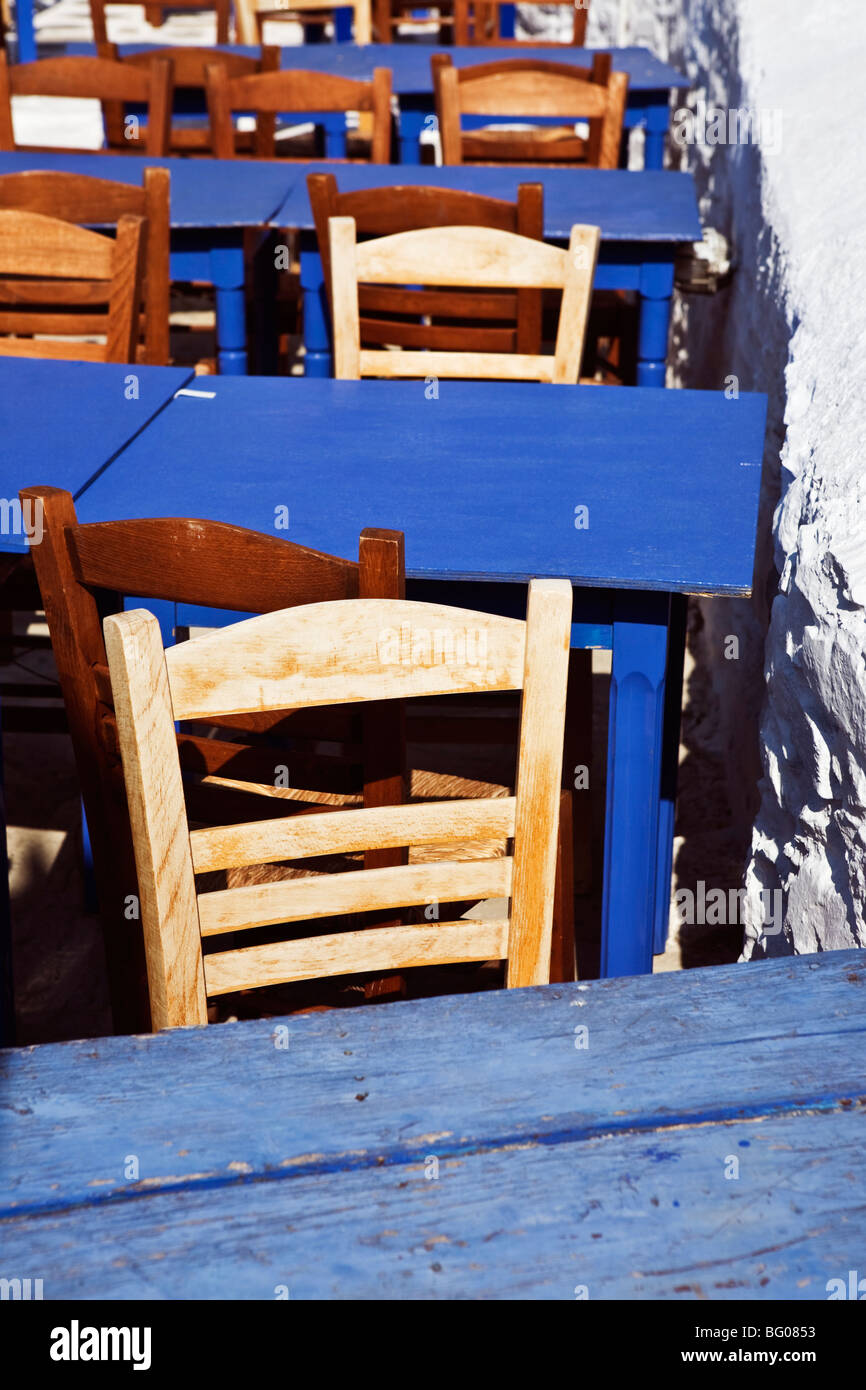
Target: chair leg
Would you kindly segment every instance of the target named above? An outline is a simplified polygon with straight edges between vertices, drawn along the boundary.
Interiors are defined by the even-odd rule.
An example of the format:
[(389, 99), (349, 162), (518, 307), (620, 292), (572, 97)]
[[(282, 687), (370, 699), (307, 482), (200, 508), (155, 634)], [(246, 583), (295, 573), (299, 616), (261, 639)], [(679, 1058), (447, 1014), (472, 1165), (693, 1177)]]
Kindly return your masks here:
[(572, 982), (576, 975), (574, 903), (573, 842), (574, 831), (572, 810), (574, 797), (570, 791), (562, 791), (560, 804), (559, 837), (555, 891), (553, 928), (551, 946), (550, 983)]

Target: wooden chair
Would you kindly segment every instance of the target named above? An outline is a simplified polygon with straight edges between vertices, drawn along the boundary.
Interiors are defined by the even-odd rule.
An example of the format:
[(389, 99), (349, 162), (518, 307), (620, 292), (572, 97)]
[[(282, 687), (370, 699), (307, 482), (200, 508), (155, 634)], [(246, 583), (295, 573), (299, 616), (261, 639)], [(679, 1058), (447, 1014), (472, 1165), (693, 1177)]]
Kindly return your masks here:
[[(136, 362), (146, 225), (145, 219), (123, 213), (118, 219), (115, 239), (36, 212), (3, 209), (0, 213), (0, 335), (0, 356), (19, 356), (100, 362)], [(35, 338), (37, 334), (60, 335), (105, 334), (106, 344)]]
[[(206, 67), (213, 63), (223, 64), (230, 78), (280, 70), (280, 48), (273, 45), (264, 46), (258, 58), (238, 53), (224, 52), (216, 48), (177, 46), (120, 55), (116, 44), (107, 44), (98, 47), (101, 56), (140, 68), (146, 66), (155, 58), (165, 58), (172, 62), (175, 103), (180, 92), (204, 92), (206, 88)], [(175, 154), (191, 154), (212, 155), (213, 141), (209, 120), (198, 120), (186, 124), (173, 119), (170, 134), (170, 153)], [(125, 129), (122, 103), (103, 102), (103, 112), (107, 145), (113, 150), (128, 152), (144, 144), (144, 138)], [(253, 153), (253, 132), (236, 132), (237, 152)]]
[[(530, 584), (526, 622), (404, 600), (348, 600), (273, 612), (164, 650), (157, 620), (143, 609), (109, 616), (104, 629), (136, 858), (154, 1030), (207, 1023), (207, 998), (282, 982), (447, 963), (505, 959), (509, 988), (541, 984), (549, 979), (556, 868), (557, 832), (572, 599), (568, 580), (540, 580)], [(474, 692), (480, 689), (523, 691), (516, 797), (372, 808), (189, 830), (174, 723), (234, 713)], [(467, 832), (480, 839), (513, 839), (513, 853), (501, 858), (397, 866), (211, 892), (197, 891), (196, 874), (238, 866), (465, 839)], [(511, 899), (509, 917), (447, 921), (295, 936), (202, 954), (202, 942), (277, 924), (310, 923), (344, 915), (490, 897)]]
[[(44, 539), (32, 553), (64, 700), (93, 851), (94, 874), (106, 952), (115, 1029), (122, 1032), (146, 1029), (149, 1021), (141, 935), (129, 910), (130, 896), (138, 893), (101, 622), (102, 614), (122, 608), (122, 594), (249, 612), (356, 597), (403, 597), (404, 591), (403, 535), (374, 529), (361, 532), (358, 562), (332, 557), (283, 540), (217, 522), (168, 518), (79, 525), (70, 493), (53, 487), (29, 487), (20, 494), (41, 512)], [(191, 814), (206, 824), (300, 811), (329, 795), (360, 794), (369, 807), (403, 801), (405, 743), (402, 711), (370, 706), (361, 721), (352, 711), (236, 715), (177, 736)], [(289, 748), (292, 785), (300, 778), (309, 799), (287, 799), (275, 790), (275, 772)], [(364, 862), (378, 868), (405, 862), (400, 849), (370, 849)], [(384, 992), (389, 982), (373, 981), (367, 994)], [(322, 738), (335, 746), (332, 754), (322, 750)]]
[[(230, 43), (230, 24), (232, 0), (171, 0), (171, 4), (165, 5), (144, 4), (146, 22), (153, 26), (159, 26), (164, 22), (166, 9), (199, 12), (205, 10), (213, 10), (216, 14), (216, 44), (223, 45)], [(107, 4), (141, 4), (141, 0), (90, 0), (90, 10), (95, 44), (103, 44), (108, 42), (105, 8)]]
[[(94, 99), (104, 102), (144, 104), (147, 108), (147, 125), (143, 143), (137, 147), (150, 156), (159, 157), (168, 154), (171, 122), (172, 65), (167, 59), (152, 59), (144, 69), (98, 57), (63, 57), (42, 59), (37, 62), (8, 66), (5, 55), (0, 51), (0, 151), (27, 148), (15, 144), (12, 117), (12, 97), (29, 95)], [(137, 146), (130, 141), (123, 146), (131, 151)]]
[[(277, 0), (234, 0), (239, 42), (248, 45), (261, 45), (263, 41), (263, 29), (265, 22), (292, 20), (306, 25), (311, 23), (324, 25), (334, 20), (335, 0), (286, 0), (282, 4)], [(353, 39), (356, 45), (366, 45), (372, 41), (370, 0), (350, 0), (350, 7), (353, 11)]]
[(376, 68), (369, 83), (311, 71), (289, 70), (249, 77), (230, 78), (223, 64), (207, 67), (207, 98), (215, 155), (223, 159), (235, 157), (237, 149), (232, 117), (234, 112), (253, 113), (257, 116), (253, 153), (260, 158), (273, 158), (275, 154), (275, 128), (277, 115), (282, 113), (305, 114), (358, 111), (372, 113), (372, 141), (370, 157), (373, 163), (388, 163), (390, 158), (391, 124), (391, 72), (384, 68)]
[[(593, 168), (618, 168), (629, 75), (612, 71), (610, 54), (595, 54), (590, 69), (531, 59), (511, 59), (456, 69), (449, 54), (434, 54), (431, 60), (443, 164), (484, 163), (582, 164)], [(569, 118), (573, 127), (539, 126), (528, 131), (488, 128), (466, 132), (461, 129), (462, 115), (522, 118)], [(581, 118), (588, 120), (589, 134), (586, 140), (574, 134), (573, 123)]]
[[(169, 327), (170, 173), (165, 169), (153, 167), (143, 170), (143, 187), (61, 171), (30, 171), (0, 175), (0, 209), (15, 209), (48, 215), (79, 225), (92, 227), (114, 225), (124, 214), (145, 217), (147, 228), (142, 295), (143, 301), (136, 360), (157, 365), (167, 365), (170, 356)], [(94, 314), (93, 329), (87, 328), (81, 331), (100, 331)]]
[[(353, 380), (366, 376), (503, 379), (571, 383), (578, 382), (600, 235), (598, 227), (573, 226), (568, 251), (504, 231), (478, 227), (450, 227), (406, 232), (357, 243), (354, 218), (337, 216), (329, 222), (335, 377)], [(359, 286), (366, 283), (377, 285), (473, 286), (477, 289), (561, 289), (562, 297), (554, 355), (477, 351), (372, 350), (361, 346)]]
[[(430, 22), (430, 17), (418, 15), (418, 10), (425, 7), (414, 4), (414, 0), (373, 0), (373, 24), (376, 41), (381, 44), (389, 44), (395, 40), (397, 29), (401, 27), (426, 27)], [(434, 7), (439, 13), (439, 43), (454, 42), (454, 0), (439, 0)]]
[[(455, 44), (464, 45), (507, 47), (511, 46), (562, 47), (561, 42), (539, 39), (534, 36), (524, 39), (502, 37), (501, 31), (501, 0), (454, 0)], [(551, 4), (561, 8), (568, 8), (572, 14), (572, 32), (570, 44), (580, 46), (584, 45), (589, 12), (589, 0), (583, 0), (579, 6), (574, 0), (545, 0), (545, 6)]]
[[(541, 292), (529, 290), (499, 291), (416, 289), (359, 285), (360, 336), (362, 347), (396, 345), (406, 347), (458, 351), (539, 353), (541, 348)], [(434, 187), (396, 186), (340, 192), (333, 173), (308, 174), (307, 183), (329, 300), (331, 296), (330, 251), (328, 225), (331, 216), (352, 216), (359, 236), (382, 236), (425, 228), (470, 225), (493, 228), (543, 240), (543, 187), (539, 184), (521, 184), (515, 203), (462, 191)]]

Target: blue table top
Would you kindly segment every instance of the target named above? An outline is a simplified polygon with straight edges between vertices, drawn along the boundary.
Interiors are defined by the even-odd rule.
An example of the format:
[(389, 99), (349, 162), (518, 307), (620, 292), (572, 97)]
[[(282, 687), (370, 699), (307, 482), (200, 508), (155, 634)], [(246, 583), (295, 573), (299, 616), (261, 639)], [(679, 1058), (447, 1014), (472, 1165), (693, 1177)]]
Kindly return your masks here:
[[(99, 365), (5, 357), (0, 360), (0, 437), (4, 441), (0, 469), (0, 495), (7, 499), (16, 498), (21, 487), (46, 484), (64, 488), (77, 497), (131, 438), (136, 435), (193, 375), (188, 369), (121, 365)], [(24, 537), (5, 535), (0, 536), (0, 550), (26, 550)], [(130, 373), (138, 379), (137, 398), (128, 399)]]
[(221, 161), (209, 159), (157, 158), (101, 153), (68, 153), (0, 152), (0, 174), (36, 169), (58, 169), (128, 183), (141, 184), (143, 170), (150, 165), (171, 169), (171, 222), (173, 228), (225, 228), (267, 225), (285, 198), (295, 176), (288, 162), (243, 160)]
[[(519, 57), (588, 67), (595, 51), (562, 44), (555, 49), (521, 45), (518, 53), (514, 48), (443, 48), (425, 43), (374, 44), (360, 47), (352, 43), (327, 43), (283, 46), (281, 58), (282, 67), (326, 72), (361, 80), (370, 80), (375, 67), (388, 67), (393, 73), (393, 91), (398, 95), (428, 94), (432, 91), (431, 56), (440, 52), (448, 53), (457, 67)], [(615, 69), (628, 72), (630, 92), (662, 91), (687, 85), (687, 79), (675, 69), (656, 58), (650, 50), (639, 46), (597, 50), (613, 54)], [(63, 46), (66, 53), (91, 53), (95, 50), (92, 44), (71, 43)], [(137, 43), (118, 45), (121, 53), (144, 51), (161, 45)], [(258, 56), (259, 47), (232, 45), (226, 51)]]
[[(11, 1270), (45, 1271), (44, 1298), (171, 1298), (197, 1298), (274, 1299), (276, 1285), (288, 1286), (291, 1298), (574, 1298), (576, 1285), (603, 1299), (827, 1299), (826, 1282), (861, 1266), (866, 1232), (866, 1177), (862, 1163), (865, 953), (848, 951), (662, 975), (462, 996), (24, 1049), (0, 1054), (3, 1100), (0, 1200), (5, 1264)], [(738, 1162), (737, 1181), (726, 1181), (732, 1155)], [(128, 1154), (137, 1156), (138, 1172), (128, 1177)]]
[(567, 240), (573, 223), (581, 222), (600, 226), (604, 241), (691, 242), (701, 240), (702, 232), (693, 176), (688, 173), (653, 171), (614, 171), (468, 166), (461, 167), (342, 165), (312, 163), (295, 166), (296, 181), (272, 221), (278, 225), (310, 229), (313, 225), (305, 178), (312, 172), (335, 173), (340, 191), (391, 185), (425, 185), (466, 190), (513, 201), (520, 182), (538, 182), (544, 185), (545, 237)]
[[(407, 573), (415, 578), (523, 581), (533, 576), (565, 576), (582, 585), (712, 593), (748, 593), (751, 587), (766, 408), (764, 395), (743, 394), (734, 402), (718, 392), (442, 381), (438, 399), (426, 399), (424, 382), (222, 377), (206, 380), (213, 399), (177, 398), (84, 495), (78, 513), (84, 521), (174, 514), (212, 518), (270, 533), (278, 506), (290, 508), (289, 539), (336, 554), (353, 555), (363, 526), (394, 527), (405, 531)], [(589, 507), (589, 527), (575, 529), (577, 506)]]

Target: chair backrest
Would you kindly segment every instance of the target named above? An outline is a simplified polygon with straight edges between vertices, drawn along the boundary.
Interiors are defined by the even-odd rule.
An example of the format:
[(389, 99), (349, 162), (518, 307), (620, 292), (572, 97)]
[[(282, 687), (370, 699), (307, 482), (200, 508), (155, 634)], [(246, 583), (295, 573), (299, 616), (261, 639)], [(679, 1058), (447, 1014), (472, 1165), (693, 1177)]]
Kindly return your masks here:
[[(92, 227), (112, 225), (124, 214), (143, 216), (147, 222), (142, 314), (137, 353), (138, 360), (163, 366), (169, 362), (169, 328), (170, 174), (167, 169), (152, 167), (143, 171), (143, 187), (57, 170), (29, 171), (0, 175), (0, 208), (24, 210), (53, 216), (75, 224)], [(92, 328), (88, 323), (82, 331), (100, 331), (95, 313)]]
[[(157, 4), (145, 4), (145, 17), (148, 23), (157, 27), (164, 22), (164, 9), (188, 11), (216, 11), (216, 43), (221, 44), (228, 44), (230, 40), (230, 21), (232, 0), (171, 0), (170, 4), (164, 6)], [(90, 10), (95, 43), (99, 44), (108, 42), (105, 8), (107, 4), (141, 4), (141, 0), (90, 0)]]
[[(286, 0), (282, 4), (277, 0), (234, 0), (239, 41), (244, 44), (253, 45), (262, 43), (263, 26), (266, 21), (283, 20), (301, 20), (305, 22), (319, 18), (324, 22), (332, 18), (335, 7), (335, 0)], [(365, 45), (371, 43), (371, 0), (350, 0), (350, 7), (353, 11), (353, 39), (356, 44)]]
[[(391, 600), (354, 600), (313, 605), (264, 615), (164, 650), (156, 618), (142, 609), (106, 618), (104, 627), (136, 856), (154, 1029), (206, 1023), (207, 997), (295, 980), (450, 962), (506, 959), (508, 987), (542, 984), (549, 976), (572, 594), (567, 580), (537, 580), (530, 583), (526, 622), (437, 605)], [(366, 702), (498, 690), (522, 690), (516, 797), (320, 813), (286, 820), (189, 830), (173, 723), (240, 711)], [(513, 854), (501, 858), (368, 869), (218, 891), (197, 892), (194, 875), (212, 870), (384, 847), (453, 843), (469, 834), (475, 839), (512, 838)], [(348, 930), (202, 954), (202, 940), (277, 924), (319, 921), (348, 914), (491, 897), (510, 898), (509, 917)]]
[[(561, 42), (540, 40), (533, 35), (525, 39), (506, 38), (501, 35), (501, 0), (454, 0), (455, 43), (459, 45), (493, 46), (502, 47), (529, 45), (536, 47), (562, 47)], [(572, 18), (572, 28), (570, 38), (566, 41), (578, 46), (584, 45), (589, 12), (589, 0), (545, 0), (546, 4), (570, 9)]]
[[(431, 59), (443, 163), (497, 162), (546, 164), (583, 163), (593, 167), (614, 168), (618, 166), (629, 75), (612, 71), (610, 54), (594, 54), (591, 68), (578, 68), (568, 64), (517, 58), (456, 69), (449, 54), (435, 54)], [(585, 140), (569, 131), (541, 126), (528, 131), (485, 129), (468, 133), (460, 128), (462, 116), (566, 118), (571, 124), (582, 118), (589, 122), (589, 136)]]
[(172, 65), (168, 59), (152, 59), (145, 69), (99, 57), (63, 57), (42, 59), (35, 62), (10, 66), (0, 51), (0, 150), (16, 149), (12, 118), (12, 97), (30, 95), (94, 99), (104, 102), (143, 104), (147, 106), (146, 153), (154, 158), (168, 154), (171, 117), (172, 87)]
[[(359, 294), (361, 346), (386, 344), (428, 349), (539, 353), (541, 345), (541, 291), (525, 290), (512, 292), (447, 291), (360, 285)], [(543, 185), (532, 183), (520, 184), (515, 202), (439, 187), (393, 186), (338, 192), (337, 179), (332, 173), (309, 174), (306, 180), (330, 304), (331, 298), (329, 219), (335, 216), (353, 216), (358, 237), (379, 236), (432, 227), (470, 225), (495, 228), (543, 240)]]
[[(413, 28), (420, 27), (428, 29), (434, 14), (431, 8), (418, 7), (413, 0), (373, 0), (373, 19), (376, 41), (381, 44), (391, 43), (395, 37), (394, 30), (403, 27)], [(438, 43), (456, 42), (454, 35), (454, 0), (438, 0), (436, 7), (439, 25)]]
[[(600, 235), (598, 227), (574, 225), (567, 250), (498, 230), (478, 227), (451, 227), (407, 232), (358, 243), (353, 218), (339, 217), (329, 220), (332, 285), (335, 377), (354, 380), (364, 376), (405, 377), (449, 377), (546, 381), (560, 384), (578, 382)], [(394, 351), (361, 348), (360, 338), (359, 287), (361, 283), (444, 286), (475, 286), (482, 290), (499, 288), (562, 289), (559, 323), (553, 356), (474, 352)]]
[[(223, 64), (230, 78), (280, 70), (280, 48), (273, 45), (264, 46), (259, 57), (204, 47), (177, 46), (120, 55), (117, 44), (105, 43), (98, 47), (100, 56), (138, 67), (146, 66), (155, 58), (167, 59), (172, 63), (174, 92), (181, 90), (206, 90), (206, 66), (215, 63)], [(170, 147), (172, 153), (205, 155), (213, 153), (213, 139), (207, 119), (190, 123), (171, 122)], [(127, 152), (145, 144), (146, 137), (130, 130), (125, 122), (122, 103), (105, 101), (102, 108), (108, 148)], [(239, 147), (245, 152), (252, 151), (252, 137), (246, 133), (239, 137)]]
[[(0, 352), (0, 356), (20, 356), (103, 362), (135, 362), (138, 335), (146, 224), (145, 218), (124, 214), (119, 217), (114, 238), (35, 212), (0, 210), (0, 335)], [(32, 335), (76, 335), (104, 333), (106, 344), (38, 339)]]
[[(78, 524), (71, 494), (53, 487), (32, 487), (22, 490), (21, 499), (39, 511), (44, 538), (32, 553), (68, 720), (92, 845), (95, 876), (108, 963), (115, 1025), (120, 1032), (149, 1026), (142, 942), (124, 907), (137, 891), (133, 849), (101, 620), (106, 612), (120, 611), (124, 594), (248, 613), (359, 596), (402, 598), (405, 588), (402, 533), (369, 529), (361, 532), (358, 562), (319, 553), (283, 539), (212, 521), (173, 518)], [(401, 717), (393, 710), (369, 709), (361, 726), (346, 720), (344, 711), (282, 714), (240, 716), (220, 723), (231, 739), (206, 737), (190, 730), (177, 735), (191, 809), (207, 825), (304, 808), (304, 800), (274, 800), (275, 765), (284, 761), (282, 749), (263, 746), (259, 738), (292, 736), (290, 770), (293, 788), (300, 777), (315, 801), (320, 792), (362, 792), (367, 806), (402, 801), (405, 752)], [(398, 851), (370, 852), (370, 867), (403, 862)], [(324, 738), (339, 748), (330, 757), (319, 741)]]
[(233, 112), (254, 113), (257, 120), (255, 151), (256, 157), (273, 158), (275, 151), (274, 129), (276, 116), (281, 113), (308, 114), (355, 111), (372, 113), (372, 163), (388, 163), (390, 156), (391, 122), (391, 74), (389, 69), (375, 68), (371, 82), (364, 82), (312, 71), (289, 70), (249, 77), (229, 78), (223, 66), (218, 64), (207, 67), (207, 100), (216, 157), (234, 158), (236, 148), (232, 117)]

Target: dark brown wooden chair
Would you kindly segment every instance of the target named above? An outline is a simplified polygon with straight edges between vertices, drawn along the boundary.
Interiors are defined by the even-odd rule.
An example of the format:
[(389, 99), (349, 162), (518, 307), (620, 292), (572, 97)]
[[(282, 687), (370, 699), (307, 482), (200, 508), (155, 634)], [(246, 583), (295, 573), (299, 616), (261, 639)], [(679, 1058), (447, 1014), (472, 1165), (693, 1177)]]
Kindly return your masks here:
[[(469, 163), (496, 164), (577, 165), (613, 169), (618, 167), (628, 85), (628, 74), (612, 71), (610, 54), (594, 54), (591, 68), (577, 68), (567, 64), (518, 58), (458, 68), (453, 65), (450, 54), (434, 54), (431, 59), (443, 163), (447, 165)], [(539, 126), (526, 130), (487, 128), (468, 132), (461, 129), (462, 115), (485, 116), (493, 118), (568, 118), (570, 126)], [(574, 122), (587, 119), (590, 134), (585, 139), (574, 134)]]
[[(143, 171), (143, 187), (56, 170), (30, 171), (0, 175), (0, 209), (15, 209), (48, 215), (85, 227), (109, 227), (128, 214), (146, 218), (147, 227), (139, 337), (136, 350), (136, 361), (165, 366), (169, 360), (169, 308), (170, 172), (154, 166)], [(98, 312), (94, 309), (92, 331), (99, 331)], [(82, 306), (79, 323), (86, 317)], [(89, 324), (81, 331), (91, 331)]]
[[(537, 38), (533, 36), (525, 39), (503, 37), (501, 33), (501, 0), (454, 0), (454, 14), (455, 44), (462, 45), (509, 47), (531, 46), (536, 47), (561, 47), (562, 43)], [(580, 47), (584, 44), (589, 12), (589, 0), (581, 0), (580, 5), (573, 0), (545, 0), (545, 7), (552, 4), (560, 8), (568, 8), (572, 15), (572, 32), (569, 42)]]
[(215, 155), (223, 159), (234, 157), (238, 151), (232, 116), (236, 111), (256, 115), (254, 150), (255, 157), (273, 159), (277, 153), (275, 137), (276, 116), (283, 113), (306, 114), (355, 111), (372, 114), (372, 138), (369, 158), (374, 163), (388, 163), (390, 158), (391, 128), (391, 72), (384, 68), (376, 68), (370, 83), (311, 71), (287, 70), (255, 76), (231, 78), (222, 63), (207, 67), (207, 98)]
[[(157, 27), (164, 23), (166, 9), (197, 12), (206, 11), (216, 11), (216, 42), (221, 45), (230, 43), (230, 24), (232, 5), (231, 0), (172, 0), (169, 5), (144, 4), (145, 18), (150, 25)], [(90, 0), (90, 10), (95, 43), (99, 44), (108, 42), (106, 18), (106, 4), (140, 4), (142, 0)]]
[[(541, 292), (521, 290), (516, 292), (422, 289), (366, 285), (359, 290), (362, 347), (377, 347), (387, 345), (449, 351), (540, 353), (541, 346)], [(336, 216), (353, 216), (359, 239), (432, 227), (474, 225), (512, 232), (543, 240), (543, 185), (522, 183), (515, 203), (467, 192), (434, 187), (394, 186), (339, 193), (336, 177), (330, 173), (311, 174), (306, 179), (330, 304), (331, 300), (330, 252), (328, 218)]]
[[(172, 62), (175, 100), (179, 92), (196, 91), (204, 93), (206, 86), (206, 69), (209, 64), (218, 63), (223, 65), (230, 78), (248, 76), (280, 70), (280, 48), (273, 45), (264, 46), (258, 58), (238, 53), (224, 52), (216, 48), (177, 46), (120, 55), (116, 44), (107, 43), (99, 46), (99, 54), (104, 57), (140, 68), (145, 67), (155, 58), (167, 59)], [(213, 155), (213, 140), (209, 120), (204, 119), (186, 124), (172, 120), (170, 139), (171, 154)], [(125, 129), (122, 104), (114, 102), (102, 102), (107, 144), (110, 149), (127, 152), (144, 144), (144, 136), (131, 134)], [(254, 132), (236, 132), (237, 153), (253, 153)]]
[[(121, 608), (124, 593), (249, 613), (351, 597), (404, 597), (403, 537), (398, 531), (362, 531), (357, 562), (326, 555), (281, 539), (210, 521), (166, 518), (79, 525), (70, 493), (51, 487), (24, 488), (20, 497), (41, 508), (43, 540), (32, 552), (67, 714), (90, 834), (116, 1030), (149, 1028), (141, 933), (131, 905), (138, 891), (102, 629), (102, 617)], [(362, 794), (365, 806), (393, 804), (403, 800), (405, 747), (401, 708), (372, 705), (362, 724), (351, 709), (239, 716), (190, 728), (178, 735), (191, 817), (212, 825), (297, 812), (333, 794)], [(292, 786), (302, 785), (312, 800), (286, 799), (275, 789), (288, 756)], [(366, 854), (366, 868), (405, 862), (405, 851), (387, 848)], [(339, 746), (333, 754), (322, 752), (322, 738)]]
[[(417, 11), (425, 8), (409, 0), (373, 0), (373, 37), (377, 43), (388, 44), (395, 41), (397, 29), (401, 27), (425, 27), (431, 22), (427, 16), (418, 17)], [(438, 0), (435, 8), (438, 12), (439, 31), (438, 40), (440, 44), (454, 42), (454, 0)]]
[[(4, 53), (0, 52), (0, 151), (39, 147), (16, 146), (12, 118), (12, 97), (29, 95), (93, 99), (122, 105), (129, 104), (145, 105), (147, 109), (146, 131), (139, 151), (156, 158), (169, 153), (172, 94), (172, 65), (167, 59), (150, 59), (145, 69), (99, 57), (63, 57), (42, 59), (36, 62), (9, 66)], [(136, 147), (129, 141), (122, 146), (130, 152)]]
[[(0, 356), (18, 356), (115, 363), (135, 362), (139, 326), (146, 223), (144, 218), (123, 213), (117, 221), (117, 236), (112, 238), (36, 212), (0, 209)], [(105, 336), (105, 344), (76, 340), (83, 334)]]
[[(290, 21), (322, 29), (329, 23), (335, 23), (335, 0), (277, 0), (235, 0), (235, 13), (240, 43), (251, 45), (262, 45), (264, 23), (276, 21)], [(353, 39), (356, 44), (369, 44), (371, 40), (371, 23), (370, 0), (349, 0), (348, 8), (353, 9)]]

